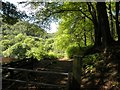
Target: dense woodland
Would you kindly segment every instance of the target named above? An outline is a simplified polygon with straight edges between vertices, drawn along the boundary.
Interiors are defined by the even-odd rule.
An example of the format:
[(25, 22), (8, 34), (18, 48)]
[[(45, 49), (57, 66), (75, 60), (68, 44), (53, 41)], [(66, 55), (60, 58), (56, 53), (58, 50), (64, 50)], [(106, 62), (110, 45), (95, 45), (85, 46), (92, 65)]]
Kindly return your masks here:
[[(0, 53), (2, 57), (10, 57), (18, 59), (29, 58), (33, 58), (38, 60), (51, 59), (58, 59), (62, 58), (69, 59), (73, 59), (77, 56), (82, 58), (82, 69), (83, 77), (87, 77), (85, 78), (93, 83), (89, 86), (95, 86), (97, 87), (101, 85), (104, 89), (105, 85), (108, 89), (105, 90), (120, 90), (120, 2), (34, 2), (30, 2), (22, 2), (18, 3), (26, 6), (28, 5), (32, 12), (28, 16), (25, 12), (17, 11), (17, 7), (11, 3), (7, 2), (2, 2), (3, 7), (2, 9), (1, 16), (2, 24), (1, 22), (2, 32), (0, 44), (2, 48), (2, 52)], [(47, 33), (46, 29), (49, 29), (52, 22), (58, 23), (58, 31), (54, 33)]]

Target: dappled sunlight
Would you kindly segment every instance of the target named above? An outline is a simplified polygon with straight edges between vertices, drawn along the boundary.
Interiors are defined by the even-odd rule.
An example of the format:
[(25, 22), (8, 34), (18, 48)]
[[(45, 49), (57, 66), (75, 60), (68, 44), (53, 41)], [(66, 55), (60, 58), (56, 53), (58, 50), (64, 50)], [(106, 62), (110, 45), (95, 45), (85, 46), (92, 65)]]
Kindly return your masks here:
[(64, 2), (55, 2), (51, 0), (50, 1), (40, 2), (36, 0), (20, 0), (3, 0), (2, 2), (1, 0), (2, 8), (0, 13), (1, 17), (1, 26), (2, 30), (0, 38), (1, 38), (0, 43), (1, 50), (0, 55), (0, 62), (2, 65), (1, 73), (2, 71), (2, 84), (3, 90), (120, 90), (120, 24), (120, 1), (116, 2), (109, 1), (109, 2)]

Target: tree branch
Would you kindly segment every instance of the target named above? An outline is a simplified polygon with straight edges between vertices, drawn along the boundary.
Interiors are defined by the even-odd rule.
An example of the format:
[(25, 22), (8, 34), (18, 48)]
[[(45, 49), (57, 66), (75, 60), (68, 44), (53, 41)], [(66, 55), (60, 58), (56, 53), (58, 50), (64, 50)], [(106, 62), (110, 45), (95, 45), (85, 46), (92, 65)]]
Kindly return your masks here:
[(45, 16), (47, 17), (43, 19), (43, 22), (47, 20), (49, 16), (50, 17), (52, 15), (56, 14), (57, 13), (61, 13), (73, 11), (73, 12), (78, 11), (79, 13), (79, 11), (86, 17), (92, 21), (94, 21), (92, 19), (81, 10), (80, 9), (76, 10), (72, 9), (62, 9), (64, 10), (60, 10), (53, 12), (52, 11), (49, 15)]
[(72, 9), (74, 10), (70, 9), (72, 10), (66, 9), (65, 10), (61, 10), (56, 13), (58, 13), (62, 12), (75, 11), (79, 11), (86, 17), (92, 21), (93, 20), (80, 9), (76, 10)]

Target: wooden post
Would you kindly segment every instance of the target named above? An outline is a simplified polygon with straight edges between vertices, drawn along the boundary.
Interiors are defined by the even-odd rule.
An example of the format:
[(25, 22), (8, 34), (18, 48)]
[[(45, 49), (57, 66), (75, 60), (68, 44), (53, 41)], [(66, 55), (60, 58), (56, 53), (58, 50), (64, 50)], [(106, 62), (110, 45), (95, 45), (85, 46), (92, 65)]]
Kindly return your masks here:
[(13, 78), (14, 76), (14, 71), (13, 70), (9, 70), (10, 74), (10, 78)]
[(67, 90), (71, 90), (71, 89), (72, 84), (71, 86), (72, 82), (71, 84), (72, 75), (70, 71), (68, 74), (68, 81)]
[(26, 86), (27, 90), (29, 88), (28, 83), (29, 85), (28, 81), (29, 82), (28, 76), (28, 72), (24, 72), (26, 81), (27, 82)]
[(73, 76), (72, 80), (73, 78), (72, 83), (72, 90), (80, 90), (81, 86), (81, 82), (82, 68), (82, 58), (80, 56), (76, 56), (74, 57), (75, 59), (73, 61)]

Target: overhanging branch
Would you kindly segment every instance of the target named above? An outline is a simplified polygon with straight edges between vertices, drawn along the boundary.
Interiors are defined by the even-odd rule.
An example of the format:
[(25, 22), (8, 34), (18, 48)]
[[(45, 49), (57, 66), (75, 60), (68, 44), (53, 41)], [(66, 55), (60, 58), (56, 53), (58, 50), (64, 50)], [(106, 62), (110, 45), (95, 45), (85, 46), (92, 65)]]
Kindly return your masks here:
[(47, 14), (46, 18), (43, 19), (43, 23), (45, 21), (51, 16), (58, 13), (71, 12), (69, 11), (76, 12), (76, 11), (80, 12), (86, 17), (90, 20), (93, 21), (92, 19), (81, 10), (80, 9), (76, 10), (72, 9), (63, 9), (61, 10), (57, 10), (59, 11), (51, 12), (48, 16)]

